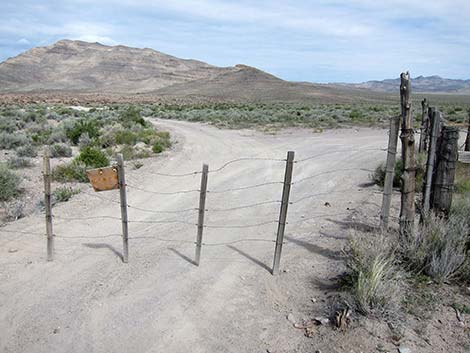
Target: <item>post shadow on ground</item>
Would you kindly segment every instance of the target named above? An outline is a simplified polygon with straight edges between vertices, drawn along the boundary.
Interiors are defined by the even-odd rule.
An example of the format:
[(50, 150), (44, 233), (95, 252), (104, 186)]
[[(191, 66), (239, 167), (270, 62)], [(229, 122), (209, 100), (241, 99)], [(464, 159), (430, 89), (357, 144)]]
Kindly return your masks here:
[(197, 263), (192, 259), (180, 252), (174, 248), (170, 248), (168, 249), (177, 255), (191, 264), (195, 266), (197, 266)]
[(107, 249), (109, 250), (123, 261), (123, 257), (122, 253), (117, 250), (112, 246), (108, 244), (104, 243), (83, 243), (82, 245), (89, 248), (96, 249)]
[(270, 273), (272, 273), (272, 269), (265, 264), (259, 260), (255, 258), (243, 251), (232, 245), (228, 245), (227, 247), (233, 250), (241, 255), (245, 257), (257, 265), (265, 269)]
[(358, 221), (342, 221), (331, 219), (326, 219), (329, 221), (338, 225), (342, 227), (342, 229), (352, 229), (364, 232), (376, 232), (380, 230), (380, 227), (376, 225), (373, 225), (366, 223)]
[(290, 236), (285, 236), (285, 239), (289, 241), (289, 242), (302, 247), (313, 253), (335, 260), (339, 260), (342, 256), (340, 251), (335, 251), (325, 248), (322, 247), (304, 240), (296, 239)]

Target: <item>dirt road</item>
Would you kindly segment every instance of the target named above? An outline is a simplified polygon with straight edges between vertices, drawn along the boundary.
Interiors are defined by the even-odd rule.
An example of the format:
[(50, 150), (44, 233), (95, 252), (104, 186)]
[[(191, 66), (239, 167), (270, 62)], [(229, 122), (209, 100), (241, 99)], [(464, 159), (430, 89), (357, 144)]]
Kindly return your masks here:
[[(70, 202), (54, 207), (54, 232), (57, 236), (55, 261), (46, 263), (43, 215), (30, 216), (0, 230), (0, 352), (259, 352), (298, 352), (329, 348), (327, 352), (342, 352), (344, 348), (332, 346), (332, 337), (307, 338), (285, 318), (291, 312), (299, 319), (327, 314), (330, 294), (334, 292), (331, 279), (341, 272), (340, 251), (348, 232), (348, 223), (366, 213), (370, 222), (376, 222), (381, 198), (375, 187), (367, 186), (369, 172), (361, 169), (372, 169), (385, 158), (385, 152), (379, 150), (387, 145), (387, 131), (370, 129), (333, 130), (318, 135), (306, 130), (289, 130), (273, 136), (251, 131), (225, 131), (204, 125), (181, 122), (155, 121), (158, 126), (171, 131), (178, 141), (173, 150), (158, 159), (149, 160), (138, 170), (127, 168), (130, 233), (129, 264), (122, 264), (120, 231), (119, 208), (117, 192), (79, 194)], [(279, 276), (271, 276), (271, 270), (285, 163), (271, 159), (284, 159), (288, 150), (295, 151), (297, 160), (318, 156), (295, 164), (286, 236)], [(167, 193), (198, 190), (200, 182), (200, 174), (177, 177), (159, 176), (151, 173), (180, 174), (200, 170), (204, 161), (214, 171), (228, 161), (242, 157), (263, 158), (230, 163), (218, 172), (209, 173), (206, 223), (200, 268), (193, 263), (199, 193), (193, 192), (161, 196), (150, 191)], [(244, 190), (220, 191), (271, 182), (275, 183)], [(245, 208), (238, 207), (257, 203), (263, 204)], [(154, 213), (142, 210), (163, 211), (169, 213)]]

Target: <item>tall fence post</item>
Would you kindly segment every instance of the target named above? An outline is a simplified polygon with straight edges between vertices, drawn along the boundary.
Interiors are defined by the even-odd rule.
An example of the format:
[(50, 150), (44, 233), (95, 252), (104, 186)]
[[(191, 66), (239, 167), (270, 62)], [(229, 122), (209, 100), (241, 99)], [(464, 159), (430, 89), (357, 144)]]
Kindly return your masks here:
[(128, 264), (128, 227), (127, 200), (126, 187), (125, 174), (124, 163), (122, 154), (117, 154), (117, 160), (118, 178), (120, 194), (121, 218), (122, 226), (123, 248), (123, 262)]
[(291, 186), (292, 178), (293, 164), (295, 155), (295, 151), (288, 151), (287, 157), (285, 173), (283, 191), (280, 211), (277, 234), (274, 257), (272, 272), (273, 275), (277, 275), (279, 271), (280, 262), (282, 249), (284, 238), (284, 234), (287, 217), (287, 213), (289, 202), (289, 198)]
[(400, 116), (396, 116), (391, 118), (390, 123), (390, 127), (388, 147), (387, 158), (385, 170), (385, 175), (383, 197), (381, 215), (380, 222), (380, 226), (384, 229), (388, 227), (388, 223), (391, 203), (392, 197), (393, 185), (395, 170), (395, 166), (397, 150), (398, 135), (400, 124)]
[(427, 100), (428, 99), (424, 98), (421, 103), (422, 109), (422, 117), (420, 131), (420, 136), (419, 143), (418, 152), (421, 153), (426, 150), (428, 129), (429, 124), (428, 123), (428, 105)]
[(464, 151), (470, 151), (470, 108), (468, 111), (469, 120), (468, 123), (467, 135), (466, 137)]
[(43, 162), (44, 191), (45, 215), (46, 226), (47, 242), (47, 261), (52, 261), (54, 257), (54, 240), (53, 236), (52, 215), (51, 192), (51, 179), (50, 156), (50, 151), (48, 146), (44, 149)]
[(402, 130), (401, 134), (402, 148), (403, 171), (402, 180), (400, 222), (400, 234), (407, 237), (413, 229), (415, 213), (415, 189), (416, 183), (415, 176), (416, 172), (415, 159), (415, 145), (413, 125), (413, 120), (411, 106), (411, 84), (409, 72), (401, 73), (401, 84), (400, 88), (402, 121)]
[(431, 189), (433, 180), (434, 168), (436, 156), (436, 152), (437, 140), (439, 133), (441, 121), (441, 117), (440, 112), (435, 110), (434, 108), (430, 108), (431, 118), (430, 137), (429, 144), (427, 161), (426, 166), (426, 174), (424, 183), (423, 198), (423, 202), (421, 218), (422, 220), (428, 214), (430, 209)]
[(431, 198), (431, 207), (436, 214), (447, 217), (450, 211), (454, 186), (454, 182), (456, 169), (456, 164), (458, 160), (458, 147), (459, 129), (456, 127), (443, 126), (441, 136), (438, 143), (437, 158)]
[(195, 257), (195, 262), (198, 267), (200, 263), (201, 254), (202, 241), (204, 225), (205, 207), (207, 191), (208, 175), (208, 171), (209, 167), (207, 164), (203, 164), (201, 179), (200, 196), (199, 200), (198, 219), (196, 246)]

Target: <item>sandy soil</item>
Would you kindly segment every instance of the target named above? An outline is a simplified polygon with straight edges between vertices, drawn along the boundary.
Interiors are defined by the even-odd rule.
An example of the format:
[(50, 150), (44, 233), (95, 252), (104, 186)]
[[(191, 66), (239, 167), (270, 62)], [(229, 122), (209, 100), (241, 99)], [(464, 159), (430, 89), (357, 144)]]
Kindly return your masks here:
[[(137, 170), (127, 169), (128, 199), (130, 206), (156, 211), (191, 210), (181, 213), (150, 213), (129, 207), (130, 231), (129, 264), (122, 264), (121, 257), (120, 220), (100, 216), (120, 217), (118, 192), (114, 191), (96, 194), (108, 201), (83, 193), (66, 203), (54, 207), (54, 232), (56, 236), (56, 261), (46, 263), (43, 215), (33, 215), (13, 223), (0, 231), (0, 352), (316, 352), (373, 352), (379, 344), (390, 351), (397, 351), (384, 324), (372, 322), (356, 324), (346, 333), (322, 326), (313, 338), (307, 338), (286, 319), (290, 313), (298, 320), (328, 315), (336, 294), (335, 279), (342, 271), (341, 251), (351, 225), (362, 226), (377, 224), (381, 196), (378, 189), (367, 184), (369, 172), (361, 169), (372, 169), (385, 158), (385, 152), (377, 150), (387, 145), (387, 131), (367, 129), (335, 130), (316, 135), (306, 130), (293, 130), (270, 136), (248, 130), (226, 131), (203, 125), (180, 122), (156, 121), (157, 125), (172, 132), (179, 142), (161, 158), (146, 161), (145, 166)], [(163, 192), (199, 189), (200, 175), (172, 178), (150, 174), (156, 172), (177, 174), (200, 170), (204, 161), (214, 170), (233, 158), (248, 157), (284, 159), (288, 150), (296, 151), (296, 160), (318, 154), (317, 158), (295, 164), (291, 200), (300, 202), (290, 205), (280, 276), (270, 275), (280, 203), (273, 203), (221, 213), (216, 210), (281, 199), (282, 184), (277, 184), (219, 194), (213, 191), (283, 180), (284, 162), (264, 160), (247, 160), (230, 164), (218, 173), (209, 173), (206, 224), (216, 226), (243, 226), (272, 221), (268, 224), (247, 228), (206, 228), (203, 241), (208, 244), (225, 243), (217, 246), (203, 246), (201, 265), (197, 267), (193, 264), (198, 202), (197, 192), (172, 195), (158, 195), (136, 189)], [(429, 352), (429, 346), (414, 337), (405, 337), (405, 343), (416, 352)], [(182, 223), (132, 223), (136, 221), (153, 221), (176, 220)], [(446, 346), (436, 341), (434, 353)], [(321, 194), (301, 201), (305, 195)], [(321, 174), (298, 183), (301, 178)], [(257, 239), (257, 241), (237, 241), (242, 239)], [(17, 230), (25, 233), (9, 233)]]

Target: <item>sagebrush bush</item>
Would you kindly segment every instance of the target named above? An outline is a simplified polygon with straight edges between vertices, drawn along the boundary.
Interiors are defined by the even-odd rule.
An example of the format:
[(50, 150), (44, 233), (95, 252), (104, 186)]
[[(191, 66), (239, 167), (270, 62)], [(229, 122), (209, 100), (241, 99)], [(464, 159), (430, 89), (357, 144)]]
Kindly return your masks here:
[(72, 187), (59, 187), (53, 191), (53, 200), (56, 202), (64, 202), (69, 201), (72, 197), (73, 196), (81, 192), (79, 191), (81, 190), (70, 188)]
[(75, 145), (77, 145), (81, 136), (86, 133), (88, 134), (89, 138), (94, 139), (99, 137), (100, 133), (100, 123), (95, 119), (91, 119), (87, 120), (81, 119), (70, 124), (70, 123), (65, 126), (66, 135), (71, 142)]
[(66, 144), (62, 143), (56, 143), (50, 146), (50, 154), (52, 158), (65, 157), (71, 157), (72, 155), (72, 148)]
[(37, 152), (36, 148), (32, 145), (30, 144), (26, 144), (28, 145), (21, 146), (16, 149), (16, 152), (19, 157), (35, 157), (37, 156)]
[(7, 164), (9, 168), (13, 169), (17, 169), (26, 168), (33, 166), (31, 159), (23, 157), (19, 157), (18, 156), (14, 157), (10, 157), (7, 161)]
[(26, 145), (30, 143), (30, 141), (27, 136), (21, 133), (12, 134), (10, 133), (9, 133), (4, 132), (0, 133), (0, 149), (6, 149), (8, 150), (15, 149), (22, 146)]
[(0, 163), (0, 201), (8, 201), (20, 195), (20, 178), (5, 165)]
[(4, 207), (6, 215), (6, 219), (9, 221), (15, 221), (21, 218), (25, 217), (26, 213), (25, 212), (25, 208), (26, 204), (24, 200), (13, 200), (8, 202), (4, 202)]

